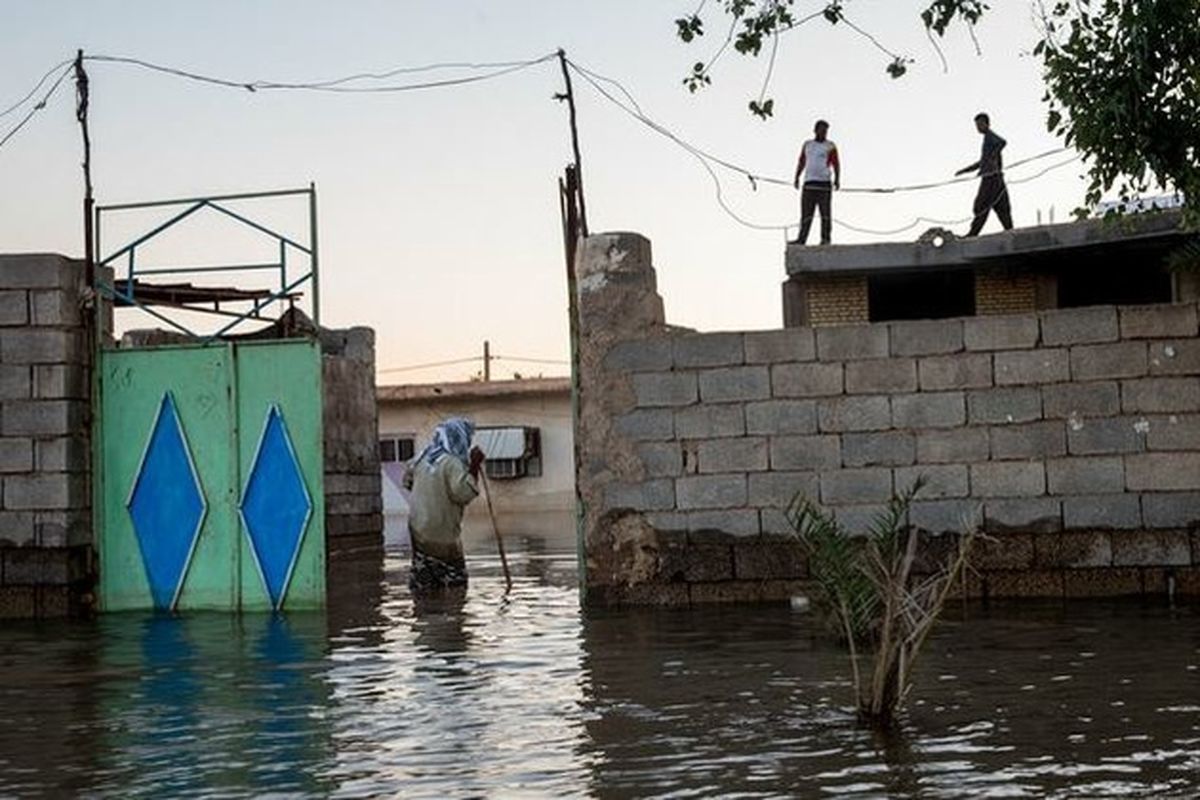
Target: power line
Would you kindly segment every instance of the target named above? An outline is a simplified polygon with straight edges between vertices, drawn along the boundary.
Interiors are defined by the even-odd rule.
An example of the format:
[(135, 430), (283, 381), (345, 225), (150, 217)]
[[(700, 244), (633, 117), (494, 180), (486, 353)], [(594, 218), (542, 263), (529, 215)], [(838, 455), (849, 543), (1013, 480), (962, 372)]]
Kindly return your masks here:
[[(535, 66), (557, 57), (555, 52), (534, 59), (519, 61), (483, 63), (449, 62), (413, 67), (401, 67), (381, 73), (360, 73), (329, 80), (307, 83), (280, 82), (263, 80), (233, 80), (194, 72), (130, 57), (102, 55), (87, 55), (84, 60), (130, 65), (194, 81), (230, 88), (236, 88), (250, 91), (293, 90), (339, 93), (391, 93), (462, 85), (496, 78)], [(448, 69), (491, 70), (482, 74), (414, 83), (379, 86), (349, 86), (345, 84), (366, 80), (381, 80), (401, 74), (409, 74)]]
[(68, 66), (64, 69), (43, 98), (31, 108), (21, 120), (6, 134), (0, 138), (0, 147), (2, 147), (20, 131), (33, 117), (36, 113), (44, 109), (51, 98), (59, 88), (65, 78), (73, 70), (68, 61)]
[[(376, 370), (380, 373), (389, 373), (413, 371), (472, 363), (483, 362), (484, 356), (472, 356), (457, 359), (400, 366)], [(569, 361), (563, 360), (513, 356), (493, 355), (489, 358), (493, 361), (501, 361), (553, 365), (569, 365)]]
[(0, 119), (15, 111), (37, 93), (50, 77), (56, 72), (71, 64), (74, 59), (67, 59), (60, 62), (46, 72), (28, 93), (19, 100), (4, 110), (0, 111)]

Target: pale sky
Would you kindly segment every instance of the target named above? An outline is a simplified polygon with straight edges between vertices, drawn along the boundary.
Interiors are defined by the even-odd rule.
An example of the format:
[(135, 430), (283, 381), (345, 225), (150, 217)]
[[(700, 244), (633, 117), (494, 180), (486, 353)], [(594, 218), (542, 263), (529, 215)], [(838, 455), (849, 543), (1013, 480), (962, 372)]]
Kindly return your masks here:
[[(917, 18), (920, 0), (851, 0), (846, 15), (889, 48), (917, 60), (900, 81), (885, 75), (886, 56), (848, 28), (813, 22), (783, 36), (769, 95), (775, 98), (775, 118), (763, 123), (745, 111), (763, 79), (766, 62), (729, 54), (714, 71), (714, 86), (692, 96), (681, 84), (691, 65), (720, 46), (719, 15), (699, 44), (684, 45), (675, 37), (673, 19), (694, 10), (697, 0), (492, 0), (320, 3), (295, 0), (177, 3), (132, 0), (87, 2), (1, 0), (0, 111), (22, 97), (45, 71), (81, 47), (89, 54), (127, 56), (239, 81), (306, 82), (438, 62), (526, 60), (563, 48), (578, 63), (623, 83), (648, 115), (697, 147), (762, 174), (790, 178), (799, 145), (822, 116), (841, 152), (846, 188), (941, 181), (979, 156), (973, 114), (984, 109), (1008, 144), (1009, 164), (1060, 145), (1045, 130), (1039, 65), (1029, 54), (1037, 35), (1026, 0), (999, 3), (977, 30), (982, 56), (959, 27), (942, 44), (950, 68), (945, 73)], [(91, 62), (93, 171), (98, 204), (318, 185), (323, 323), (374, 327), (380, 370), (476, 355), (490, 339), (493, 353), (556, 361), (568, 356), (565, 280), (556, 181), (570, 157), (566, 108), (551, 99), (563, 86), (556, 61), (469, 86), (390, 94), (256, 93), (204, 85), (127, 66)], [(576, 78), (588, 211), (592, 231), (633, 230), (650, 237), (669, 322), (706, 331), (780, 327), (784, 233), (740, 226), (717, 205), (711, 179), (692, 155), (633, 120)], [(70, 82), (0, 152), (0, 252), (50, 251), (81, 255), (79, 142)], [(919, 216), (950, 220), (969, 216), (974, 182), (914, 194), (834, 196), (834, 218), (860, 228), (900, 228)], [(1016, 225), (1034, 225), (1038, 209), (1062, 222), (1084, 195), (1078, 162), (1026, 183), (1012, 183), (1064, 160), (1069, 153), (1008, 171)], [(795, 224), (799, 194), (722, 172), (725, 200), (745, 219), (763, 225)], [(245, 256), (259, 244), (235, 238), (216, 243), (204, 225), (162, 246), (162, 261), (197, 264)], [(465, 379), (477, 364), (380, 375), (388, 383)], [(834, 227), (834, 243), (913, 240), (926, 225), (887, 238)], [(499, 362), (493, 374), (565, 374), (566, 366)], [(263, 212), (289, 230), (303, 231), (302, 208), (282, 206)], [(110, 242), (151, 222), (146, 217), (112, 231)], [(24, 112), (0, 118), (1, 139)], [(823, 4), (799, 0), (799, 15)], [(125, 326), (146, 324), (126, 311)], [(423, 79), (402, 74), (388, 83)]]

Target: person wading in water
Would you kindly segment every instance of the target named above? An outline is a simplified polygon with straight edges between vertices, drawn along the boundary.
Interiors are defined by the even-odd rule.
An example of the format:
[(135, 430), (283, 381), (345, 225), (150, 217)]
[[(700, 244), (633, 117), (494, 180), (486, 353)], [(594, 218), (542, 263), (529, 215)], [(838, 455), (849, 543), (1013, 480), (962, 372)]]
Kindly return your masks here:
[(431, 440), (415, 461), (407, 477), (411, 482), (411, 513), (409, 523), (412, 547), (412, 566), (409, 583), (414, 593), (467, 585), (467, 576), (461, 536), (463, 510), (479, 493), (477, 483), (485, 455), (478, 447), (471, 447), (475, 426), (464, 418), (451, 418), (437, 425)]

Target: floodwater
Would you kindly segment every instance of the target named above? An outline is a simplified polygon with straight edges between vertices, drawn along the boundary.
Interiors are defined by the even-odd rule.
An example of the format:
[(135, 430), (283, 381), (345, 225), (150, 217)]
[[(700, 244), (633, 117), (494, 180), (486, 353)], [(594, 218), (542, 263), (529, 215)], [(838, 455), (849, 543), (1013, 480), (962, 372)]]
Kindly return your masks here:
[(857, 727), (850, 709), (847, 662), (809, 617), (776, 606), (580, 612), (572, 557), (514, 553), (515, 585), (506, 595), (494, 561), (472, 559), (473, 582), (464, 599), (415, 607), (405, 585), (404, 559), (389, 557), (385, 570), (364, 576), (364, 596), (336, 598), (328, 613), (261, 616), (119, 614), (84, 623), (6, 623), (0, 630), (0, 795), (121, 797), (522, 797), (1088, 797), (1200, 797), (1200, 609), (1121, 603), (1014, 605), (955, 611), (931, 641), (902, 730), (884, 739)]

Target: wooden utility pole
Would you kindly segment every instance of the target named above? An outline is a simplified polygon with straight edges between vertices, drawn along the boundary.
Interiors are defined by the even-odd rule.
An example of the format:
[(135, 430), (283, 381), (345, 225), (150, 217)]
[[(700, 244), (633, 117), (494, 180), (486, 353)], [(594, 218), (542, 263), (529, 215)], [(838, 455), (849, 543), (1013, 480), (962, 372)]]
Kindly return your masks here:
[(569, 121), (572, 146), (575, 178), (575, 188), (578, 198), (578, 215), (579, 231), (582, 236), (588, 236), (588, 228), (584, 196), (580, 150), (577, 123), (577, 115), (570, 72), (564, 49), (560, 48), (557, 52), (565, 86), (565, 93), (556, 97), (567, 102), (569, 111)]
[(89, 99), (89, 79), (83, 64), (84, 59), (83, 50), (79, 48), (74, 63), (74, 72), (76, 84), (76, 116), (81, 128), (83, 145), (83, 160), (82, 164), (85, 191), (83, 204), (84, 222), (86, 279), (89, 286), (94, 286), (95, 280), (94, 225), (94, 204), (90, 165), (90, 135), (88, 121)]
[(483, 346), (483, 381), (488, 382), (491, 378), (491, 365), (490, 342), (485, 339)]

